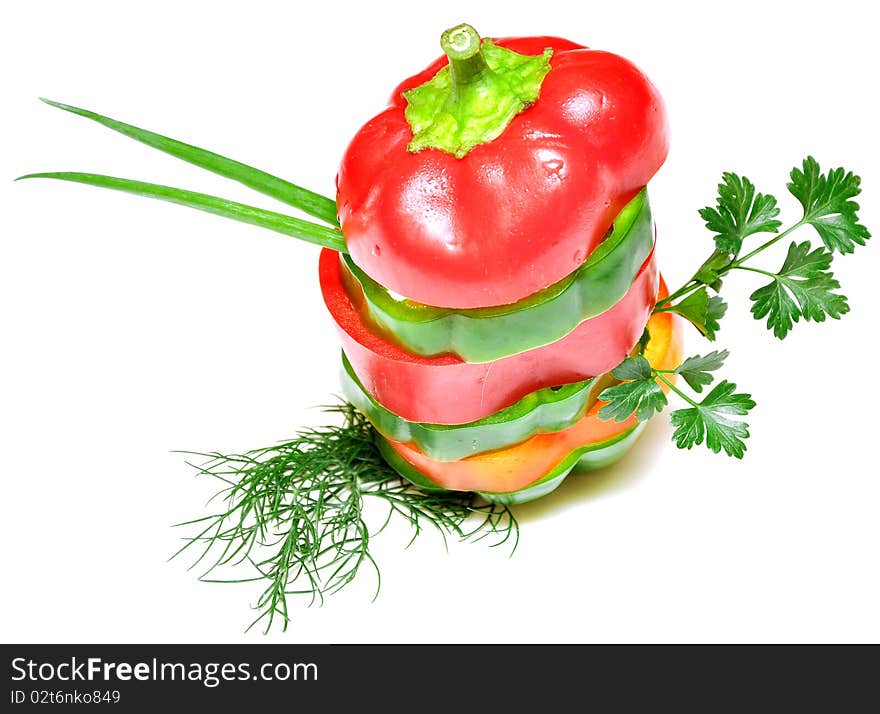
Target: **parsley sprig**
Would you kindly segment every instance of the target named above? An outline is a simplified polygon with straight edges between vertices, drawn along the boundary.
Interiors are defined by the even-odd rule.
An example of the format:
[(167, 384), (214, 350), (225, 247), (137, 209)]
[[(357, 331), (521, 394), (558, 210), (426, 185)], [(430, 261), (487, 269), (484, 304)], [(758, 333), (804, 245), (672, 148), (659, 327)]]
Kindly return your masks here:
[[(763, 276), (771, 280), (750, 293), (752, 315), (765, 323), (778, 339), (784, 339), (800, 320), (818, 322), (839, 318), (850, 310), (846, 296), (838, 292), (840, 285), (830, 269), (834, 254), (851, 254), (857, 245), (864, 246), (871, 233), (858, 221), (858, 204), (853, 200), (860, 192), (860, 177), (839, 167), (823, 174), (817, 161), (809, 155), (800, 166), (792, 169), (787, 187), (803, 208), (800, 220), (780, 232), (778, 200), (772, 195), (760, 193), (748, 178), (729, 172), (723, 173), (715, 205), (698, 211), (714, 238), (715, 250), (684, 285), (658, 302), (653, 312), (672, 312), (688, 320), (707, 340), (714, 341), (728, 307), (718, 293), (730, 272), (739, 271)], [(744, 441), (749, 435), (747, 422), (729, 417), (746, 415), (756, 405), (749, 394), (735, 393), (736, 384), (722, 379), (699, 403), (672, 382), (671, 375), (679, 375), (696, 394), (715, 380), (712, 373), (721, 367), (728, 354), (727, 350), (688, 358), (674, 370), (656, 370), (642, 357), (628, 358), (612, 372), (623, 383), (603, 391), (599, 398), (607, 402), (600, 411), (600, 417), (621, 421), (634, 413), (641, 422), (667, 406), (666, 390), (675, 393), (690, 406), (672, 412), (673, 439), (680, 449), (704, 443), (711, 449), (741, 459), (746, 449)], [(809, 224), (814, 228), (823, 244), (815, 248), (809, 241), (790, 243), (781, 268), (775, 272), (749, 262), (798, 229)], [(769, 239), (743, 255), (744, 244), (752, 235), (773, 234)]]
[[(710, 296), (709, 290), (719, 293), (724, 278), (735, 269), (767, 276), (772, 281), (751, 293), (752, 311), (757, 320), (767, 318), (767, 326), (782, 340), (800, 319), (819, 322), (829, 317), (837, 319), (849, 310), (846, 297), (836, 292), (840, 285), (829, 269), (834, 253), (851, 254), (857, 245), (864, 245), (871, 233), (857, 221), (858, 204), (851, 200), (860, 193), (860, 177), (839, 167), (823, 174), (817, 161), (809, 155), (799, 167), (792, 169), (787, 187), (803, 208), (801, 219), (780, 233), (779, 210), (775, 196), (758, 192), (748, 178), (727, 172), (718, 187), (717, 206), (702, 208), (699, 213), (714, 236), (715, 250), (689, 281), (658, 304), (656, 311), (674, 312), (689, 320), (708, 340), (714, 340), (727, 306), (718, 295)], [(782, 267), (777, 271), (745, 264), (806, 224), (813, 226), (824, 245), (814, 249), (809, 241), (791, 244)], [(764, 232), (776, 235), (742, 256), (745, 239)]]
[(614, 377), (626, 381), (602, 391), (601, 398), (607, 402), (599, 411), (599, 417), (609, 420), (624, 421), (634, 413), (640, 421), (647, 420), (667, 406), (667, 397), (663, 387), (679, 395), (690, 407), (673, 411), (671, 421), (676, 428), (673, 437), (679, 448), (689, 448), (704, 443), (716, 454), (723, 449), (729, 455), (741, 459), (746, 449), (743, 439), (748, 437), (748, 426), (745, 422), (729, 419), (728, 415), (745, 416), (755, 405), (750, 394), (735, 393), (736, 385), (725, 380), (721, 381), (698, 403), (670, 380), (671, 375), (679, 375), (697, 394), (714, 381), (713, 372), (720, 368), (729, 354), (726, 350), (689, 357), (675, 369), (656, 369), (642, 356), (628, 358), (612, 372)]

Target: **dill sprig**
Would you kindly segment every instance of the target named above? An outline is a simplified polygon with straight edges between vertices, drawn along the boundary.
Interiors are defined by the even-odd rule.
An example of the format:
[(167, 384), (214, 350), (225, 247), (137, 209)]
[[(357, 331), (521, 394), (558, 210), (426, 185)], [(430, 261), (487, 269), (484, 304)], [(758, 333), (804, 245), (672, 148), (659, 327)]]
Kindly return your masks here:
[[(347, 402), (325, 410), (343, 415), (343, 424), (302, 430), (290, 441), (238, 455), (186, 452), (208, 460), (194, 465), (200, 475), (212, 476), (226, 485), (210, 501), (224, 504), (217, 513), (176, 525), (196, 527), (196, 531), (172, 557), (194, 550), (199, 552), (191, 568), (208, 563), (199, 580), (210, 582), (260, 582), (265, 585), (254, 607), (260, 612), (247, 629), (263, 622), (267, 633), (279, 617), (285, 630), (290, 620), (288, 596), (302, 596), (314, 605), (352, 582), (364, 566), (376, 573), (376, 596), (380, 586), (379, 567), (370, 552), (371, 538), (383, 530), (398, 515), (412, 527), (411, 544), (427, 526), (435, 528), (446, 543), (447, 535), (474, 541), (494, 536), (493, 547), (510, 541), (514, 550), (518, 539), (518, 525), (511, 511), (504, 505), (482, 503), (474, 493), (426, 492), (407, 483), (386, 463), (375, 446), (373, 426)], [(365, 519), (365, 506), (370, 500), (382, 503), (386, 511), (377, 529), (371, 531)], [(249, 566), (250, 575), (234, 579), (215, 577), (216, 571), (227, 566)]]

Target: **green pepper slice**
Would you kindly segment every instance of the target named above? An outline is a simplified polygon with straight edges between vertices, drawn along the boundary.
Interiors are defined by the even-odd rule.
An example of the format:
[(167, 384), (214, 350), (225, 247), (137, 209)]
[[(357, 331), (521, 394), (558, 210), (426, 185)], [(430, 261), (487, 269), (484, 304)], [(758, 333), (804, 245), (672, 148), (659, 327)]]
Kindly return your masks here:
[(642, 189), (619, 213), (609, 234), (575, 271), (562, 280), (522, 300), (508, 305), (468, 309), (458, 309), (429, 306), (405, 299), (397, 299), (356, 265), (349, 255), (341, 255), (344, 282), (349, 296), (367, 322), (382, 335), (412, 353), (428, 357), (452, 353), (467, 362), (487, 362), (542, 346), (564, 337), (584, 321), (609, 309), (625, 295), (642, 265), (653, 249), (654, 235), (652, 218), (646, 190)]
[(507, 447), (523, 441), (537, 434), (560, 431), (567, 428), (583, 417), (596, 400), (599, 393), (613, 381), (609, 375), (532, 392), (513, 404), (479, 420), (459, 425), (442, 425), (407, 421), (381, 405), (364, 389), (344, 353), (342, 353), (341, 383), (343, 393), (347, 400), (366, 416), (380, 434), (394, 441), (415, 443), (424, 454), (438, 461), (453, 461), (477, 454)]

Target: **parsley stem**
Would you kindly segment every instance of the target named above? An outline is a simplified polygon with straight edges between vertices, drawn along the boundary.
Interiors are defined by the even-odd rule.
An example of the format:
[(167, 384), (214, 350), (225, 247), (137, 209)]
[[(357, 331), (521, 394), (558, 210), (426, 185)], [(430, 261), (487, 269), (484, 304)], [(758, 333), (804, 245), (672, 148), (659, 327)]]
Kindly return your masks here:
[[(770, 247), (806, 223), (805, 218), (801, 220), (775, 236), (744, 256), (732, 261), (717, 271), (717, 276), (721, 278), (734, 269), (748, 270), (761, 273), (775, 278), (775, 274), (753, 268), (743, 267), (743, 263)], [(705, 283), (695, 278), (691, 278), (686, 284), (665, 298), (657, 302), (653, 311), (653, 313), (671, 311), (673, 301), (683, 298), (701, 288)]]
[(770, 247), (806, 223), (803, 219), (798, 222), (781, 233), (775, 236), (744, 256), (737, 259), (724, 269), (724, 273), (731, 269), (740, 267), (745, 262), (759, 253)]
[(686, 284), (671, 294), (657, 302), (654, 309), (654, 312), (660, 312), (665, 311), (668, 306), (675, 300), (685, 295), (700, 286), (702, 283), (691, 278)]
[(731, 265), (731, 269), (735, 269), (757, 273), (776, 279), (778, 275), (769, 271), (768, 271), (750, 266)]
[(661, 381), (680, 397), (692, 406), (695, 407), (699, 407), (700, 405), (675, 386), (671, 381), (664, 376), (664, 374), (657, 370), (653, 370), (655, 378), (659, 379)]
[[(706, 284), (701, 281), (692, 278), (687, 284), (683, 286), (668, 297), (661, 300), (656, 304), (653, 312), (663, 312), (674, 311), (671, 302), (674, 300), (683, 298), (698, 290)], [(725, 273), (729, 268), (725, 268), (724, 272), (719, 272), (719, 277)]]

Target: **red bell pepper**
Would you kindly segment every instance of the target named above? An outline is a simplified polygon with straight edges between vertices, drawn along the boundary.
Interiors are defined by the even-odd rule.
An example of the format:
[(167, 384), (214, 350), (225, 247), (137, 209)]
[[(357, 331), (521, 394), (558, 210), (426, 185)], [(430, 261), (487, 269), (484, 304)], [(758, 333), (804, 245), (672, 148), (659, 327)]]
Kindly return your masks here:
[[(481, 123), (465, 103), (467, 88), (478, 93), (481, 111), (485, 101), (495, 100), (506, 108), (504, 91), (516, 70), (500, 65), (473, 78), (472, 65), (485, 54), (504, 48), (531, 57), (539, 95), (498, 132), (497, 125), (486, 128), (477, 146), (426, 144), (444, 150), (425, 150), (408, 119), (419, 96), (408, 90), (421, 89), (449, 63), (445, 56), (401, 84), (392, 95), (390, 106), (360, 129), (346, 151), (337, 178), (339, 217), (350, 253), (357, 264), (378, 283), (413, 300), (434, 306), (469, 308), (513, 303), (558, 281), (577, 268), (602, 239), (615, 216), (651, 178), (666, 158), (668, 145), (666, 116), (661, 98), (649, 80), (628, 60), (608, 52), (592, 50), (556, 37), (534, 37), (484, 41), (482, 49), (477, 36), (475, 54), (460, 60), (448, 42), (443, 47), (453, 59), (451, 77), (438, 89), (449, 94), (428, 98), (444, 109), (435, 121)], [(548, 67), (540, 68), (544, 48), (552, 50)], [(431, 132), (430, 117), (413, 125)]]

